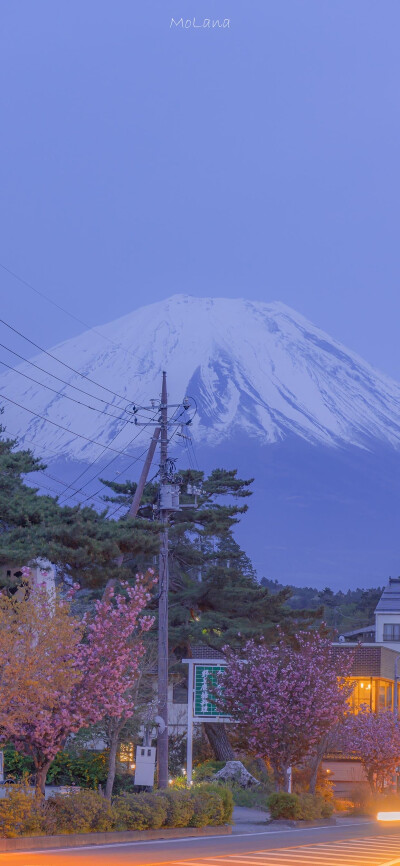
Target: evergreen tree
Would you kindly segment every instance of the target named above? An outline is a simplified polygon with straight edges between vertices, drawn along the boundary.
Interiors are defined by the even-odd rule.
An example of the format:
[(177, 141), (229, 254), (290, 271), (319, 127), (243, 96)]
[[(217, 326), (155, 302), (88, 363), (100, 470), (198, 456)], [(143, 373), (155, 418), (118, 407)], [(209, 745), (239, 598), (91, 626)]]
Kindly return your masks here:
[(22, 478), (45, 467), (29, 450), (16, 450), (17, 440), (4, 437), (4, 427), (0, 426), (0, 565), (11, 563), (22, 564), (36, 556), (44, 556), (43, 543), (43, 525), (53, 522), (56, 508), (54, 500), (48, 496), (37, 496), (37, 489), (29, 487)]
[[(118, 579), (128, 577), (132, 570), (131, 560), (150, 559), (158, 552), (158, 524), (143, 519), (115, 521), (107, 518), (107, 508), (101, 514), (89, 507), (61, 507), (55, 497), (38, 495), (38, 488), (28, 486), (23, 478), (46, 467), (30, 451), (18, 449), (16, 440), (4, 437), (4, 428), (0, 427), (0, 565), (23, 565), (40, 557), (49, 559), (64, 574), (79, 582), (85, 588), (104, 588), (111, 576)], [(116, 561), (122, 553), (126, 558), (123, 567), (117, 569)]]
[[(198, 642), (219, 650), (227, 644), (237, 647), (251, 638), (263, 635), (273, 641), (278, 623), (285, 631), (296, 631), (299, 621), (304, 626), (314, 621), (314, 615), (301, 610), (294, 611), (288, 607), (289, 588), (273, 593), (259, 584), (251, 562), (234, 539), (232, 530), (247, 509), (247, 504), (241, 502), (251, 495), (250, 487), (252, 480), (238, 479), (236, 470), (216, 469), (207, 478), (201, 471), (187, 470), (181, 474), (181, 510), (170, 514), (170, 578), (169, 623), (170, 648), (177, 660), (192, 654), (192, 647)], [(205, 730), (218, 760), (234, 759), (234, 755), (224, 724), (205, 723)], [(118, 496), (110, 499), (128, 505), (137, 487), (131, 483), (103, 482)], [(142, 502), (142, 513), (150, 514), (157, 495), (157, 488), (151, 484), (146, 486)], [(197, 508), (190, 490), (193, 486), (201, 488)]]

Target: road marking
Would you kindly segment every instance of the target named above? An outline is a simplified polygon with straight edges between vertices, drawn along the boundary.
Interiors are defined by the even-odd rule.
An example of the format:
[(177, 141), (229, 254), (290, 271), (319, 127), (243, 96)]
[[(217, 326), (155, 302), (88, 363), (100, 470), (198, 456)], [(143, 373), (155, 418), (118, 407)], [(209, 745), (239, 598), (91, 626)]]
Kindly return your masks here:
[[(359, 839), (342, 840), (312, 844), (294, 845), (243, 854), (217, 856), (175, 861), (174, 866), (222, 866), (226, 864), (233, 866), (277, 866), (339, 866), (396, 866), (400, 866), (400, 833), (399, 835), (367, 837)], [(396, 859), (385, 859), (391, 856)]]

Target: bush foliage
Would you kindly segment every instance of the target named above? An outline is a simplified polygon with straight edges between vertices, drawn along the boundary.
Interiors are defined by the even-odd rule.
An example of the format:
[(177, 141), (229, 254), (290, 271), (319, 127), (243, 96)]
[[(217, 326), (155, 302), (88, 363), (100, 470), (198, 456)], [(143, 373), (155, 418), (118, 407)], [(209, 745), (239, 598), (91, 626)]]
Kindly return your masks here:
[(0, 800), (0, 836), (11, 838), (21, 836), (39, 835), (45, 833), (43, 825), (43, 818), (42, 799), (37, 797), (33, 788), (29, 786), (27, 782), (17, 786), (12, 785), (8, 786), (6, 796)]
[(115, 821), (115, 813), (109, 802), (93, 790), (88, 789), (79, 791), (75, 791), (64, 794), (57, 794), (49, 798), (43, 809), (43, 823), (46, 834), (50, 835), (76, 833), (105, 832), (114, 829)]
[(325, 799), (320, 795), (315, 795), (307, 793), (301, 794), (291, 794), (284, 792), (276, 792), (269, 796), (267, 802), (271, 815), (272, 819), (303, 820), (314, 820), (331, 817), (333, 810), (333, 803)]
[(231, 818), (233, 805), (231, 792), (223, 786), (216, 783), (211, 785), (203, 785), (187, 790), (135, 794), (125, 793), (115, 797), (111, 805), (103, 796), (91, 789), (76, 790), (65, 794), (57, 794), (46, 800), (36, 796), (34, 791), (28, 784), (9, 786), (4, 799), (0, 800), (0, 836), (6, 837), (36, 835), (55, 835), (59, 834), (101, 832), (116, 830), (140, 830), (191, 826), (198, 827), (227, 823)]
[(191, 795), (194, 807), (194, 813), (190, 821), (190, 826), (195, 827), (201, 827), (209, 825), (219, 825), (224, 823), (224, 814), (225, 810), (223, 800), (221, 796), (213, 791), (209, 792), (200, 788), (195, 788)]

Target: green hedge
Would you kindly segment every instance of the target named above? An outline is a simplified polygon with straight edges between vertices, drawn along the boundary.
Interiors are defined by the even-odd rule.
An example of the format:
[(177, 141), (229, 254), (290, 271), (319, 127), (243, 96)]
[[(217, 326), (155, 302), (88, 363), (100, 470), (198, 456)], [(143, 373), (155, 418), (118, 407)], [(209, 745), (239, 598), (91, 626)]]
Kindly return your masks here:
[(304, 794), (291, 794), (284, 792), (277, 792), (270, 795), (267, 800), (267, 804), (272, 818), (275, 819), (300, 820), (315, 820), (323, 818), (327, 818), (331, 816), (334, 808), (332, 802), (325, 799), (320, 795)]
[(13, 785), (0, 802), (0, 836), (50, 835), (76, 833), (102, 832), (116, 830), (140, 830), (191, 826), (196, 827), (223, 824), (230, 820), (233, 805), (230, 792), (220, 785), (206, 785), (187, 790), (132, 794), (126, 793), (114, 798), (112, 804), (94, 790), (89, 789), (54, 795), (46, 801), (35, 796), (32, 787)]

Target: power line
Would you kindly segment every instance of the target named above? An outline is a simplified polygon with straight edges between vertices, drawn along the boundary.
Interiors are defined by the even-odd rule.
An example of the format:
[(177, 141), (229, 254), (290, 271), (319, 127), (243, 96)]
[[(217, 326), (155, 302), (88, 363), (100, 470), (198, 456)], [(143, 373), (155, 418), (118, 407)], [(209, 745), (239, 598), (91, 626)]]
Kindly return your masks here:
[[(36, 469), (31, 473), (26, 473), (30, 476), (31, 474), (40, 473), (52, 480), (64, 486), (69, 489), (71, 489), (76, 493), (80, 492), (80, 490), (78, 491), (65, 481), (63, 481), (55, 476), (50, 474), (46, 472), (42, 469)], [(49, 447), (45, 449), (37, 444), (34, 439), (32, 439), (24, 434), (23, 438), (30, 442), (35, 446), (35, 450), (42, 452), (46, 456), (48, 451), (49, 452), (59, 457), (59, 452), (54, 450)], [(90, 500), (97, 500), (101, 505), (105, 505), (104, 501), (99, 498), (98, 494), (103, 491), (100, 489), (83, 500), (82, 504)], [(7, 433), (18, 440), (18, 435), (9, 430), (8, 426), (5, 431), (3, 431)], [(125, 471), (129, 471), (128, 470), (132, 464), (129, 464)], [(118, 459), (116, 456), (111, 462)], [(58, 495), (62, 496), (63, 492)], [(93, 480), (98, 476), (94, 476)]]
[(131, 457), (134, 455), (107, 446), (102, 443), (71, 430), (31, 410), (3, 394), (0, 393), (0, 398), (4, 399), (16, 406), (26, 411), (36, 417), (63, 430), (71, 435), (85, 440), (93, 444), (101, 446), (103, 448), (114, 452), (125, 457)]
[[(59, 377), (55, 374), (38, 365), (15, 351), (4, 344), (0, 343), (0, 346), (23, 361), (39, 370), (47, 375), (48, 375), (67, 386), (103, 403), (105, 405), (110, 406), (108, 405), (114, 406), (115, 404), (105, 400), (104, 399), (82, 389), (77, 386), (70, 383)], [(115, 408), (120, 408), (126, 411), (125, 407), (119, 406), (115, 406)], [(15, 371), (16, 371), (16, 368), (11, 368)]]
[[(28, 342), (40, 351), (50, 357), (55, 361), (86, 380), (110, 393), (129, 404), (133, 403), (128, 398), (118, 393), (85, 375), (68, 364), (62, 361), (50, 352), (44, 349), (38, 344), (24, 335), (24, 334), (4, 320), (0, 318), (0, 322), (8, 328)], [(138, 407), (142, 409), (145, 407)]]
[[(85, 475), (92, 467), (103, 455), (107, 449), (106, 447), (103, 447), (101, 452), (97, 456), (78, 476), (77, 475), (63, 493), (65, 494), (72, 486), (72, 484), (76, 484), (84, 474)], [(87, 485), (93, 481), (98, 477), (98, 473), (97, 473), (79, 488), (79, 492), (84, 489)], [(123, 430), (118, 431), (115, 435), (111, 440), (113, 443), (118, 436), (125, 428), (127, 425), (126, 423), (122, 429)], [(139, 436), (139, 432), (136, 436), (127, 443), (127, 447)], [(118, 457), (114, 457), (103, 469), (115, 461)], [(92, 498), (92, 495), (83, 500), (85, 503), (87, 500)], [(63, 501), (67, 501), (68, 497)], [(93, 495), (97, 495), (97, 492)]]
[[(113, 516), (122, 508), (129, 508), (125, 502), (124, 503), (120, 503), (108, 516), (107, 514), (108, 518), (114, 517)], [(150, 484), (159, 474), (159, 470), (157, 470), (157, 472), (145, 483)], [(125, 471), (128, 471), (129, 467), (127, 467)]]
[(0, 262), (0, 267), (6, 272), (22, 284), (29, 288), (38, 295), (46, 300), (74, 320), (78, 322), (104, 339), (117, 346), (120, 345), (110, 338), (100, 332), (95, 328), (86, 322), (67, 310), (44, 293), (36, 288), (30, 283)]
[(15, 279), (30, 289), (39, 296), (67, 315), (72, 319), (83, 325), (89, 330), (95, 333), (100, 337), (120, 349), (128, 356), (132, 359), (133, 355), (123, 345), (104, 334), (68, 310), (48, 296), (43, 292), (35, 287), (28, 281), (12, 270), (0, 262), (0, 267)]
[[(34, 470), (43, 475), (47, 478), (57, 483), (62, 485), (64, 487), (69, 487), (68, 482), (62, 480), (53, 475), (48, 473), (43, 470)], [(96, 500), (104, 506), (104, 502), (94, 495), (89, 498), (94, 499), (98, 499)], [(72, 487), (72, 491), (77, 494), (81, 492)], [(62, 496), (62, 492), (56, 495)]]
[[(68, 395), (54, 389), (50, 386), (40, 382), (27, 374), (13, 367), (0, 359), (1, 364), (16, 373), (26, 378), (40, 386), (50, 391), (63, 399), (67, 399), (88, 409), (95, 411), (96, 413), (103, 414), (121, 421), (122, 417), (108, 412), (106, 410), (91, 406)], [(134, 424), (134, 421), (127, 420), (127, 423)]]
[[(90, 465), (77, 476), (72, 483), (76, 483), (94, 464), (103, 455), (99, 454), (97, 458), (94, 459)], [(79, 488), (80, 492), (82, 490), (98, 477), (98, 473), (97, 473)], [(118, 459), (114, 457), (104, 466), (99, 470), (103, 473), (108, 467)], [(132, 463), (127, 466), (124, 471), (126, 472), (137, 462), (139, 458), (135, 458)], [(140, 434), (138, 432), (127, 444), (128, 448), (136, 438), (137, 439)], [(145, 429), (148, 425), (156, 416), (155, 414), (152, 419), (149, 419), (149, 422), (141, 429)], [(100, 490), (95, 491), (95, 497), (97, 494), (102, 492), (103, 488), (98, 489)], [(89, 496), (83, 502), (89, 501), (88, 500), (93, 497)], [(146, 454), (147, 448), (140, 456), (141, 458), (145, 452)]]
[[(42, 482), (38, 485), (37, 486), (35, 482), (33, 482), (34, 486), (32, 487), (28, 484), (26, 485), (32, 489), (37, 489), (42, 490), (42, 489), (50, 491), (52, 493), (58, 498), (59, 495), (57, 491)], [(80, 503), (76, 496), (77, 495), (72, 495), (71, 498), (76, 499), (78, 505), (80, 505)]]

